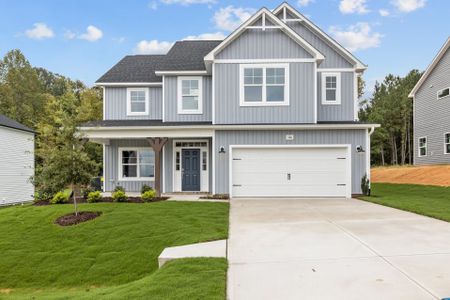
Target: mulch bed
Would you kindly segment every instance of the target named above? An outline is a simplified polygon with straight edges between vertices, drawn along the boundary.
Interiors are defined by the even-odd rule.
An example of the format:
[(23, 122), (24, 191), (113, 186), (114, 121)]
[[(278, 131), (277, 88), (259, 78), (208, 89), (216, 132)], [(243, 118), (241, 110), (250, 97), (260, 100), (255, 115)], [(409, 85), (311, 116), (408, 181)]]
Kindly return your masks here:
[(33, 203), (34, 206), (43, 206), (51, 204), (49, 202), (49, 200), (40, 200)]
[[(127, 202), (130, 203), (144, 203), (146, 202), (142, 201), (141, 197), (128, 197)], [(169, 199), (169, 197), (159, 197), (157, 198), (153, 198), (153, 200), (149, 202), (155, 202), (164, 201)], [(113, 202), (113, 201), (112, 197), (104, 197), (98, 202)]]
[(55, 224), (57, 224), (61, 226), (69, 226), (92, 220), (103, 214), (100, 212), (83, 211), (78, 213), (78, 215), (75, 215), (75, 213), (71, 213), (60, 217), (56, 219)]
[(212, 195), (208, 195), (200, 197), (200, 199), (207, 199), (224, 200), (229, 200), (229, 195), (227, 194), (214, 194)]

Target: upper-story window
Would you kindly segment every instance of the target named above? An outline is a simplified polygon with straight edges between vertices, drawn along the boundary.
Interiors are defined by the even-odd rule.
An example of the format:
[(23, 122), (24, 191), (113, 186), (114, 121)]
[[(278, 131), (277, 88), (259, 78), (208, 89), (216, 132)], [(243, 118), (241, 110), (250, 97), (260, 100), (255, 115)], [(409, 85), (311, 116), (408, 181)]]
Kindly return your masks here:
[(146, 115), (150, 112), (148, 110), (149, 108), (149, 93), (148, 88), (127, 88), (127, 115), (131, 116), (138, 115)]
[(178, 114), (202, 114), (202, 77), (178, 77)]
[(427, 138), (425, 137), (421, 137), (420, 139), (419, 137), (418, 144), (419, 142), (418, 149), (419, 153), (418, 154), (419, 157), (426, 156), (427, 154)]
[(322, 73), (322, 81), (321, 79), (322, 85), (322, 104), (326, 105), (341, 104), (341, 95), (340, 82), (341, 78), (340, 77), (340, 73)]
[(289, 105), (289, 64), (269, 64), (267, 65), (241, 65), (240, 74), (240, 102), (241, 106), (285, 105)]
[(445, 133), (444, 138), (444, 153), (446, 154), (450, 154), (450, 133)]
[(450, 96), (450, 87), (448, 88), (442, 89), (437, 92), (437, 99), (439, 100), (447, 97)]

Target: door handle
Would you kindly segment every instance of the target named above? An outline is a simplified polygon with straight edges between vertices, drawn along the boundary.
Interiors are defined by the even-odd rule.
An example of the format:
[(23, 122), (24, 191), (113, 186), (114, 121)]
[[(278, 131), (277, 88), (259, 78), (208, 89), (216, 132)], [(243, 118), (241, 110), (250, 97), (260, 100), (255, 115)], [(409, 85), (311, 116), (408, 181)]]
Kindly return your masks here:
[(291, 180), (291, 173), (287, 173), (287, 180)]

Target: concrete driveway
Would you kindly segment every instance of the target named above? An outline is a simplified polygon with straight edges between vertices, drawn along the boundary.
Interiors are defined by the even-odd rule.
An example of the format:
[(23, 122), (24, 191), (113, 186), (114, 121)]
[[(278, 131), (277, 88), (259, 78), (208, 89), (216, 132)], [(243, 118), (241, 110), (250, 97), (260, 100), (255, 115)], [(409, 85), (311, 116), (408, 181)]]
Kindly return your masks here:
[(339, 199), (231, 199), (230, 234), (228, 248), (229, 269), (228, 274), (228, 299), (346, 299), (408, 300), (423, 299), (439, 299), (450, 296), (450, 223), (445, 222), (386, 207), (357, 200)]

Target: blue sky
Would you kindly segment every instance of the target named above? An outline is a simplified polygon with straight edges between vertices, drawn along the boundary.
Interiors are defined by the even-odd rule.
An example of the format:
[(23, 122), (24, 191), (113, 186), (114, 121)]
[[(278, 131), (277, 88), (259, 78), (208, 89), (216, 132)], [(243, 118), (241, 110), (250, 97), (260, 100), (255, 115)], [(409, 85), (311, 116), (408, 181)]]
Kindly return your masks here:
[[(255, 10), (263, 6), (272, 9), (279, 5), (281, 1), (231, 1), (209, 0), (134, 0), (130, 1), (108, 0), (13, 0), (0, 0), (0, 10), (2, 14), (0, 21), (0, 56), (15, 48), (22, 50), (33, 65), (42, 67), (75, 79), (79, 79), (90, 85), (125, 55), (140, 53), (161, 53), (167, 50), (173, 41), (186, 38), (202, 38), (221, 37), (226, 35)], [(389, 73), (403, 75), (413, 68), (424, 70), (450, 34), (448, 23), (450, 8), (449, 0), (296, 0), (289, 2), (320, 27), (354, 52), (369, 68), (364, 76), (371, 90), (375, 80), (379, 80)]]

